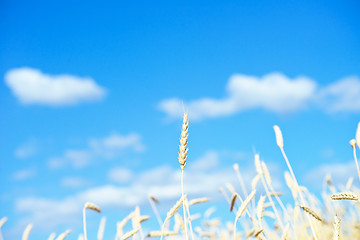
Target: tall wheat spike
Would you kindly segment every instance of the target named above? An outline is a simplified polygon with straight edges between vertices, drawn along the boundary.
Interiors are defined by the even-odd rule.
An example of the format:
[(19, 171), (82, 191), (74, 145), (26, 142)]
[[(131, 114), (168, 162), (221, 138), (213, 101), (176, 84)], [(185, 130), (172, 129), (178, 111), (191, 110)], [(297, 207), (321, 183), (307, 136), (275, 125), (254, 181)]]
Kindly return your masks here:
[[(188, 139), (188, 127), (189, 123), (186, 112), (185, 114), (184, 112), (183, 118), (183, 122), (182, 126), (180, 142), (179, 149), (179, 153), (178, 160), (180, 164), (181, 168), (181, 192), (183, 198), (184, 196), (184, 185), (183, 181), (184, 177), (184, 169), (186, 165), (188, 149), (187, 147)], [(186, 240), (188, 240), (187, 223), (186, 210), (185, 205), (185, 201), (183, 201), (183, 213), (185, 229), (185, 236)]]

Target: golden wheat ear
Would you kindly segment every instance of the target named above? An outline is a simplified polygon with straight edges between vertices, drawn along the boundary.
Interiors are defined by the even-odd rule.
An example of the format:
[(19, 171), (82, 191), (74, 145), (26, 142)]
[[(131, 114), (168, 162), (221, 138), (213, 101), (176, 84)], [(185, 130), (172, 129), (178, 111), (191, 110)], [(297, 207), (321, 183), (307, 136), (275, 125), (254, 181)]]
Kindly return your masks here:
[(86, 222), (86, 209), (89, 209), (95, 211), (99, 213), (101, 213), (101, 212), (100, 208), (96, 205), (92, 203), (88, 202), (87, 201), (84, 205), (83, 210), (83, 226), (84, 236), (84, 240), (87, 240)]

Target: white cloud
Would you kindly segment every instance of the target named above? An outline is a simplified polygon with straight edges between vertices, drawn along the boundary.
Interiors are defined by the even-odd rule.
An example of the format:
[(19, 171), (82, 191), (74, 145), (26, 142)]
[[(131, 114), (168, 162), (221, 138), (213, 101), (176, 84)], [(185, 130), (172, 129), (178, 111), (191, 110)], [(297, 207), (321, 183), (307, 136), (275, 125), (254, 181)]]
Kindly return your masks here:
[(108, 178), (112, 181), (116, 183), (127, 183), (131, 181), (133, 177), (133, 173), (129, 169), (121, 167), (117, 167), (110, 170), (108, 174)]
[(16, 157), (20, 159), (24, 159), (32, 156), (36, 153), (37, 149), (35, 143), (32, 141), (28, 141), (30, 142), (25, 143), (17, 148), (14, 152), (15, 156)]
[(334, 83), (327, 86), (320, 90), (318, 98), (323, 108), (329, 112), (360, 112), (360, 78), (355, 76), (351, 77), (344, 78)]
[(145, 150), (145, 146), (141, 142), (142, 140), (140, 135), (135, 133), (133, 133), (126, 135), (112, 134), (104, 138), (100, 139), (91, 139), (89, 142), (90, 147), (96, 152), (101, 155), (104, 156), (111, 157), (124, 150), (125, 149), (130, 149), (136, 152), (141, 152)]
[(220, 99), (210, 98), (201, 98), (185, 102), (177, 98), (165, 99), (158, 104), (158, 109), (166, 113), (168, 118), (181, 118), (184, 111), (188, 112), (189, 117), (193, 120), (201, 120), (207, 118), (212, 118), (230, 115), (252, 109), (258, 108), (275, 113), (280, 113), (280, 114), (296, 112), (310, 106), (317, 106), (329, 113), (344, 112), (360, 112), (360, 78), (356, 76), (343, 78), (338, 81), (327, 86), (318, 86), (315, 81), (307, 77), (298, 77), (291, 79), (280, 73), (272, 73), (262, 77), (258, 77), (239, 74), (232, 75), (226, 87), (226, 96)]
[[(38, 226), (55, 229), (53, 228), (65, 222), (68, 224), (80, 225), (81, 219), (75, 216), (81, 216), (81, 210), (84, 203), (88, 201), (96, 203), (103, 210), (104, 214), (114, 208), (123, 208), (130, 209), (137, 205), (144, 207), (149, 207), (147, 197), (149, 193), (161, 200), (164, 215), (181, 194), (180, 187), (181, 172), (180, 167), (174, 169), (168, 166), (160, 166), (137, 173), (125, 168), (114, 168), (108, 173), (130, 173), (131, 182), (120, 185), (105, 185), (91, 188), (57, 200), (38, 197), (26, 197), (20, 198), (15, 201), (15, 208), (19, 214), (25, 214), (28, 221), (32, 222)], [(222, 196), (218, 191), (219, 187), (228, 182), (232, 183), (236, 188), (240, 187), (237, 181), (236, 175), (231, 166), (223, 167), (219, 167), (216, 160), (211, 160), (211, 167), (202, 168), (205, 159), (215, 159), (222, 154), (212, 151), (208, 151), (186, 167), (184, 182), (184, 188), (190, 199), (193, 198), (206, 196), (216, 200), (225, 201)], [(244, 166), (240, 169), (246, 182), (250, 182), (255, 175), (255, 171), (251, 161), (249, 166)], [(114, 180), (120, 180), (113, 176)], [(50, 226), (46, 223), (51, 222)], [(190, 167), (192, 165), (198, 167)]]
[(175, 98), (164, 100), (158, 105), (159, 109), (163, 111), (171, 118), (181, 117), (184, 109), (188, 112), (190, 118), (200, 120), (206, 118), (211, 118), (229, 115), (239, 112), (255, 108), (260, 108), (277, 113), (288, 113), (295, 112), (306, 107), (308, 102), (313, 98), (316, 88), (316, 83), (312, 80), (306, 77), (298, 77), (294, 79), (290, 79), (281, 73), (271, 73), (260, 78), (251, 76), (237, 74), (232, 76), (229, 81), (226, 88), (227, 92), (227, 96), (221, 99), (204, 98), (183, 103), (181, 100)]
[(9, 70), (5, 76), (5, 82), (22, 104), (37, 104), (58, 106), (63, 105), (71, 105), (86, 101), (92, 101), (102, 99), (106, 94), (106, 90), (100, 86), (91, 78), (85, 78), (69, 75), (50, 75), (42, 73), (40, 70), (25, 67)]
[(121, 155), (122, 154), (127, 151), (137, 152), (141, 152), (145, 150), (145, 147), (139, 134), (133, 133), (126, 135), (121, 135), (115, 133), (105, 137), (97, 139), (93, 138), (88, 141), (88, 145), (83, 149), (71, 149), (65, 150), (62, 156), (54, 157), (50, 158), (48, 162), (48, 167), (52, 169), (58, 169), (63, 167), (69, 165), (75, 168), (82, 168), (87, 166), (96, 159), (101, 158), (111, 159)]
[(305, 178), (306, 182), (311, 183), (313, 188), (315, 188), (320, 189), (322, 185), (322, 181), (318, 181), (324, 179), (326, 175), (330, 175), (333, 181), (336, 186), (341, 185), (345, 185), (347, 181), (350, 177), (357, 178), (357, 174), (355, 164), (353, 160), (346, 163), (331, 163), (322, 165), (316, 168), (315, 168), (306, 174)]
[(14, 178), (12, 179), (19, 181), (26, 180), (32, 178), (36, 175), (36, 169), (34, 168), (28, 168), (30, 169), (26, 169), (20, 170), (15, 172), (12, 177)]
[(63, 187), (70, 188), (78, 188), (86, 186), (88, 183), (85, 179), (78, 177), (66, 177), (61, 180), (61, 184)]

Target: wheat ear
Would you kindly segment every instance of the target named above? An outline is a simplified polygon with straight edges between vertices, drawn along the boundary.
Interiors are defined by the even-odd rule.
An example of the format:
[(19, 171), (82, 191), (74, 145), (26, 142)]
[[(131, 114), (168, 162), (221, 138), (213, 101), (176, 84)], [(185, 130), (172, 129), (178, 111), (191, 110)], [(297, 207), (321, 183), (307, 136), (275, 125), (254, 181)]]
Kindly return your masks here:
[(106, 222), (106, 217), (102, 217), (100, 221), (100, 222), (97, 235), (97, 239), (99, 240), (103, 240), (104, 233)]
[(331, 195), (331, 199), (334, 200), (352, 200), (356, 201), (359, 200), (359, 196), (356, 194), (352, 192), (344, 192), (342, 193), (336, 193)]
[(101, 212), (100, 208), (94, 204), (89, 202), (87, 202), (84, 204), (83, 211), (83, 226), (84, 236), (84, 240), (87, 240), (86, 222), (86, 209), (89, 209), (95, 211), (99, 213)]

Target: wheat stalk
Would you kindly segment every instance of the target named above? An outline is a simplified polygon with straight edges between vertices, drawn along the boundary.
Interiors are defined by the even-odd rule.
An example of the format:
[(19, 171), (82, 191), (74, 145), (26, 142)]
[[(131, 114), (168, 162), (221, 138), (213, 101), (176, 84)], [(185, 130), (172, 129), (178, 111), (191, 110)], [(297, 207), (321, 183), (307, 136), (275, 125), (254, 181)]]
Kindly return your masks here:
[(99, 227), (98, 229), (97, 238), (98, 240), (102, 240), (104, 235), (105, 226), (106, 222), (106, 217), (102, 217), (100, 221)]
[[(181, 192), (183, 198), (184, 196), (184, 169), (186, 165), (188, 149), (187, 147), (188, 139), (188, 127), (189, 123), (186, 112), (185, 114), (184, 112), (183, 118), (183, 122), (182, 126), (180, 142), (179, 149), (179, 153), (178, 160), (180, 164), (181, 168)], [(187, 221), (185, 205), (185, 201), (183, 201), (183, 213), (185, 229), (185, 234), (186, 240), (188, 240), (187, 225)]]
[(160, 203), (158, 199), (153, 196), (149, 194), (148, 196), (151, 207), (154, 212), (160, 227), (161, 229), (162, 225), (162, 221), (158, 211), (155, 205), (155, 203), (158, 204)]
[[(284, 143), (282, 133), (280, 129), (277, 125), (274, 125), (274, 129), (276, 140), (276, 142), (281, 151), (282, 154), (285, 160), (290, 172), (300, 197), (301, 203), (303, 206), (305, 203), (305, 201), (300, 190), (299, 185), (297, 181), (294, 173), (291, 166), (289, 161), (285, 153), (284, 148)], [(309, 216), (307, 216), (307, 219), (310, 225), (312, 233), (315, 239), (316, 240), (318, 240), (313, 224)]]

